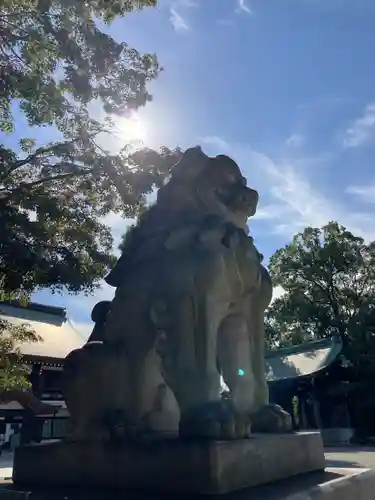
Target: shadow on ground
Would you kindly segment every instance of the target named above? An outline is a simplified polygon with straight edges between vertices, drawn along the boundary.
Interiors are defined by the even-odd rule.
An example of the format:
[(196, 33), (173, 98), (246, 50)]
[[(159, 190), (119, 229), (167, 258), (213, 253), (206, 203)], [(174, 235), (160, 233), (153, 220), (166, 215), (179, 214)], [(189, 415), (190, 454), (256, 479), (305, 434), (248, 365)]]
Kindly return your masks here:
[[(34, 488), (24, 488), (15, 486), (9, 481), (0, 482), (0, 500), (26, 500), (32, 498), (34, 500), (104, 500), (117, 500), (124, 497), (128, 500), (174, 500), (178, 495), (158, 493), (135, 492), (127, 491), (125, 496), (123, 490), (118, 491), (104, 490), (106, 491), (75, 489), (66, 489), (46, 490)], [(342, 475), (331, 472), (317, 472), (308, 474), (301, 476), (293, 477), (265, 485), (247, 489), (231, 493), (225, 495), (226, 500), (265, 500), (277, 500), (293, 495), (299, 494), (310, 488), (318, 488), (323, 482), (341, 478)], [(178, 494), (179, 500), (197, 500), (207, 498), (211, 498), (204, 495), (188, 495)]]
[(363, 468), (363, 465), (359, 464), (358, 462), (354, 462), (349, 460), (345, 460), (329, 459), (330, 458), (326, 459), (326, 465), (327, 467), (336, 468)]

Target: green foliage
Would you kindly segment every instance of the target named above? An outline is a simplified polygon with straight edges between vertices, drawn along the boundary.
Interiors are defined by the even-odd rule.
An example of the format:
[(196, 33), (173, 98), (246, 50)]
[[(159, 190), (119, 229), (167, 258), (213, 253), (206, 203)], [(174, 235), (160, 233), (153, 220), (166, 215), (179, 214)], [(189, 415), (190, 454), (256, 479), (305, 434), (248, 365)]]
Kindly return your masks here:
[(2, 164), (0, 171), (0, 267), (1, 287), (6, 290), (17, 290), (21, 288), (31, 291), (38, 286), (61, 290), (64, 286), (71, 292), (85, 291), (90, 293), (114, 264), (114, 258), (111, 254), (113, 240), (109, 229), (100, 219), (111, 212), (119, 212), (128, 217), (135, 217), (145, 204), (147, 194), (156, 186), (160, 186), (174, 164), (179, 153), (163, 148), (159, 151), (144, 149), (134, 152), (125, 147), (118, 155), (98, 150), (95, 135), (88, 137), (79, 137), (69, 142), (52, 144), (35, 150), (25, 157), (20, 158), (7, 148), (0, 149)]
[[(86, 0), (2, 0), (0, 11), (0, 129), (7, 133), (14, 129), (13, 105), (17, 104), (26, 117), (31, 130), (26, 137), (21, 139), (17, 151), (0, 143), (0, 286), (7, 291), (20, 290), (31, 291), (38, 287), (48, 287), (53, 290), (66, 289), (70, 292), (92, 292), (115, 262), (111, 252), (113, 243), (110, 229), (103, 223), (103, 217), (114, 212), (129, 217), (136, 217), (144, 206), (147, 194), (160, 185), (168, 174), (179, 153), (165, 148), (156, 151), (144, 148), (137, 151), (128, 144), (116, 153), (103, 145), (114, 139), (116, 129), (114, 121), (108, 117), (99, 122), (90, 114), (94, 107), (98, 113), (108, 112), (123, 116), (151, 100), (145, 85), (160, 72), (156, 57), (151, 54), (141, 54), (124, 43), (118, 43), (99, 27), (135, 9), (156, 5), (156, 0)], [(42, 126), (54, 126), (60, 137), (54, 142), (37, 148), (32, 131)]]
[(294, 237), (292, 243), (277, 251), (270, 259), (269, 270), (275, 286), (280, 284), (286, 293), (274, 301), (267, 312), (266, 327), (269, 343), (274, 346), (294, 344), (338, 334), (346, 341), (346, 356), (352, 363), (371, 366), (375, 360), (375, 242), (366, 244), (363, 239), (354, 235), (336, 222), (331, 222), (321, 229), (308, 228)]
[(156, 56), (152, 54), (141, 54), (124, 43), (119, 43), (99, 28), (97, 19), (107, 24), (133, 10), (156, 5), (156, 0), (87, 0), (2, 0), (0, 14), (0, 67), (2, 84), (0, 88), (0, 129), (7, 133), (13, 129), (12, 102), (16, 98), (30, 125), (55, 125), (65, 134), (71, 135), (78, 114), (86, 113), (89, 101), (98, 100), (107, 112), (121, 113), (126, 109), (135, 109), (152, 99), (146, 89), (146, 84), (158, 75), (159, 69)]
[(18, 325), (14, 325), (4, 319), (0, 319), (0, 392), (17, 389), (19, 390), (28, 389), (30, 384), (27, 377), (29, 373), (28, 369), (23, 363), (23, 358), (20, 349), (20, 344), (25, 343), (36, 342), (40, 340), (33, 330), (29, 328), (26, 324)]
[(35, 150), (36, 145), (36, 141), (34, 139), (28, 138), (24, 138), (19, 141), (20, 148), (22, 152), (27, 153), (31, 153), (34, 148)]

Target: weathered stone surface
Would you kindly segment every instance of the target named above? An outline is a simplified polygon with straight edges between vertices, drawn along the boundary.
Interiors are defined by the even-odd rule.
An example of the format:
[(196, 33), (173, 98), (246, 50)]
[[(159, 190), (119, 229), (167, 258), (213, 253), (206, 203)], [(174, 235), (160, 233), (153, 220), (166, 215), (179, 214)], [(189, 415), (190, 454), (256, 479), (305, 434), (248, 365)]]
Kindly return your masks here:
[(58, 487), (122, 488), (153, 492), (200, 494), (221, 494), (263, 484), (301, 474), (324, 469), (325, 461), (320, 433), (300, 433), (295, 434), (253, 435), (251, 439), (232, 441), (194, 441), (168, 440), (133, 446), (117, 446), (96, 443), (66, 443), (60, 442), (28, 446), (16, 450), (13, 481), (18, 485)]
[[(122, 255), (106, 281), (117, 289), (112, 303), (99, 303), (92, 313), (96, 325), (90, 342), (67, 357), (64, 370), (64, 392), (71, 419), (70, 439), (76, 441), (104, 440), (109, 442), (140, 437), (146, 433), (159, 432), (160, 428), (173, 432), (179, 429), (184, 436), (229, 439), (247, 437), (254, 419), (253, 431), (270, 432), (287, 432), (291, 427), (289, 415), (270, 405), (264, 367), (264, 312), (272, 299), (272, 283), (267, 271), (262, 265), (262, 258), (248, 233), (247, 220), (256, 213), (258, 193), (247, 185), (238, 165), (224, 154), (209, 158), (200, 148), (189, 148), (174, 168), (168, 182), (158, 190), (156, 203), (145, 212), (126, 238)], [(222, 402), (220, 395), (220, 376), (218, 364), (232, 395), (232, 407)]]

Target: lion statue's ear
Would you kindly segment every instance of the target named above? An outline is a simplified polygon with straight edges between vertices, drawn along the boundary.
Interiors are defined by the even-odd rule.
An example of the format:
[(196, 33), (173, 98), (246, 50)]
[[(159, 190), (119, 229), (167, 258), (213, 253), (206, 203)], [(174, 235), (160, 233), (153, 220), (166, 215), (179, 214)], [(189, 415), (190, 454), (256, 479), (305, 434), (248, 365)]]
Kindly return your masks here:
[(176, 179), (183, 180), (193, 179), (202, 172), (210, 158), (201, 150), (203, 149), (199, 146), (195, 146), (186, 150), (180, 160), (173, 169), (172, 173), (172, 177)]
[(233, 168), (231, 169), (237, 173), (237, 174), (242, 176), (238, 165), (233, 159), (226, 155), (220, 154), (221, 155), (217, 155), (214, 159), (223, 165), (225, 165), (228, 167)]
[(238, 164), (231, 158), (229, 156), (222, 154), (220, 154), (216, 156), (215, 159), (228, 163), (236, 167), (237, 168), (239, 168)]

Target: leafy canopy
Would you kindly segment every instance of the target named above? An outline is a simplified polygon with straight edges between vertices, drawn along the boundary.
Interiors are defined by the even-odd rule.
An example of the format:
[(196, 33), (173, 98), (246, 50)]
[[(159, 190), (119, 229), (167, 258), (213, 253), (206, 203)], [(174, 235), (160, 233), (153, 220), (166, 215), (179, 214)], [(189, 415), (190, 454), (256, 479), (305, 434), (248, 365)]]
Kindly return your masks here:
[(128, 217), (135, 217), (146, 201), (145, 195), (161, 184), (178, 157), (178, 151), (173, 152), (163, 147), (159, 152), (148, 149), (131, 152), (125, 147), (120, 153), (98, 152), (94, 138), (81, 137), (69, 142), (56, 144), (38, 149), (22, 158), (16, 156), (11, 150), (3, 149), (0, 154), (3, 159), (3, 168), (0, 172), (0, 266), (1, 286), (6, 290), (16, 290), (20, 288), (31, 291), (37, 286), (58, 289), (67, 288), (70, 292), (91, 291), (114, 264), (114, 258), (111, 254), (113, 241), (110, 230), (100, 218), (112, 212), (119, 212)]
[(336, 334), (341, 335), (346, 341), (346, 355), (355, 364), (371, 364), (375, 359), (375, 242), (366, 244), (363, 238), (354, 235), (336, 222), (331, 222), (321, 229), (309, 227), (294, 237), (292, 243), (277, 251), (270, 259), (269, 270), (275, 286), (280, 284), (286, 293), (273, 302), (266, 314), (266, 329), (269, 343), (274, 346), (289, 344), (295, 344)]
[[(30, 371), (28, 366), (24, 364), (21, 349), (22, 343), (30, 343), (37, 342), (42, 340), (28, 324), (14, 324), (0, 316), (0, 401), (3, 402), (5, 394), (9, 394), (9, 391), (23, 391), (30, 388), (29, 375)], [(0, 301), (5, 301), (7, 302), (15, 300), (26, 306), (30, 298), (25, 294), (6, 293), (0, 289)]]
[[(145, 203), (147, 194), (163, 182), (180, 153), (164, 147), (157, 151), (145, 148), (137, 150), (131, 146), (127, 137), (116, 137), (116, 123), (108, 116), (129, 117), (131, 113), (151, 100), (146, 85), (158, 76), (160, 69), (155, 54), (142, 54), (125, 43), (114, 40), (108, 33), (108, 24), (132, 11), (155, 6), (157, 0), (2, 0), (0, 8), (0, 133), (2, 132), (0, 148), (0, 282), (1, 300), (5, 300), (9, 293), (26, 297), (38, 287), (49, 287), (52, 291), (66, 289), (70, 292), (92, 292), (113, 264), (111, 231), (102, 218), (113, 212), (129, 217), (137, 216)], [(15, 326), (4, 320), (0, 320), (0, 392), (28, 388), (27, 374), (19, 347), (20, 343), (39, 340), (34, 332), (25, 325)], [(16, 120), (20, 112), (28, 123), (28, 133), (21, 139)], [(53, 142), (43, 141), (43, 127), (56, 138)], [(108, 141), (124, 141), (120, 150), (109, 148)]]
[[(129, 217), (137, 216), (145, 203), (147, 195), (165, 179), (180, 153), (164, 147), (157, 151), (145, 148), (138, 150), (128, 144), (116, 151), (108, 146), (108, 141), (128, 139), (116, 137), (116, 123), (109, 116), (99, 120), (98, 115), (107, 114), (126, 116), (152, 99), (145, 86), (161, 71), (155, 55), (140, 53), (126, 44), (117, 42), (105, 32), (105, 25), (133, 10), (157, 4), (155, 0), (86, 0), (3, 0), (0, 11), (0, 129), (11, 135), (16, 128), (13, 113), (18, 108), (26, 116), (30, 129), (29, 137), (23, 137), (15, 149), (5, 143), (0, 146), (0, 286), (4, 290), (20, 290), (32, 291), (37, 287), (48, 287), (54, 290), (66, 289), (71, 292), (91, 292), (113, 264), (111, 231), (103, 221), (103, 217), (114, 212)], [(35, 139), (45, 125), (55, 129), (57, 140), (41, 145)]]
[(2, 0), (0, 14), (0, 59), (2, 84), (0, 90), (0, 130), (10, 132), (15, 128), (12, 113), (12, 103), (15, 98), (27, 118), (29, 125), (55, 125), (66, 135), (71, 136), (80, 124), (76, 113), (87, 119), (87, 104), (97, 98), (107, 112), (119, 112), (125, 109), (136, 109), (151, 99), (145, 84), (157, 76), (159, 69), (156, 56), (151, 54), (142, 55), (125, 43), (119, 43), (99, 28), (98, 21), (107, 25), (116, 18), (136, 9), (156, 5), (156, 0), (86, 0)]
[[(24, 390), (29, 388), (30, 384), (28, 379), (29, 371), (28, 367), (23, 362), (23, 358), (20, 347), (22, 343), (28, 343), (37, 342), (42, 339), (26, 324), (15, 325), (3, 318), (0, 318), (0, 401), (4, 392), (16, 390)], [(10, 300), (14, 298), (8, 294), (0, 293), (0, 300)], [(21, 300), (28, 300), (25, 297)]]
[(7, 391), (17, 389), (27, 389), (30, 385), (28, 379), (29, 369), (23, 364), (23, 357), (20, 350), (20, 344), (34, 342), (40, 340), (33, 330), (26, 325), (14, 325), (7, 321), (0, 319), (0, 391)]

